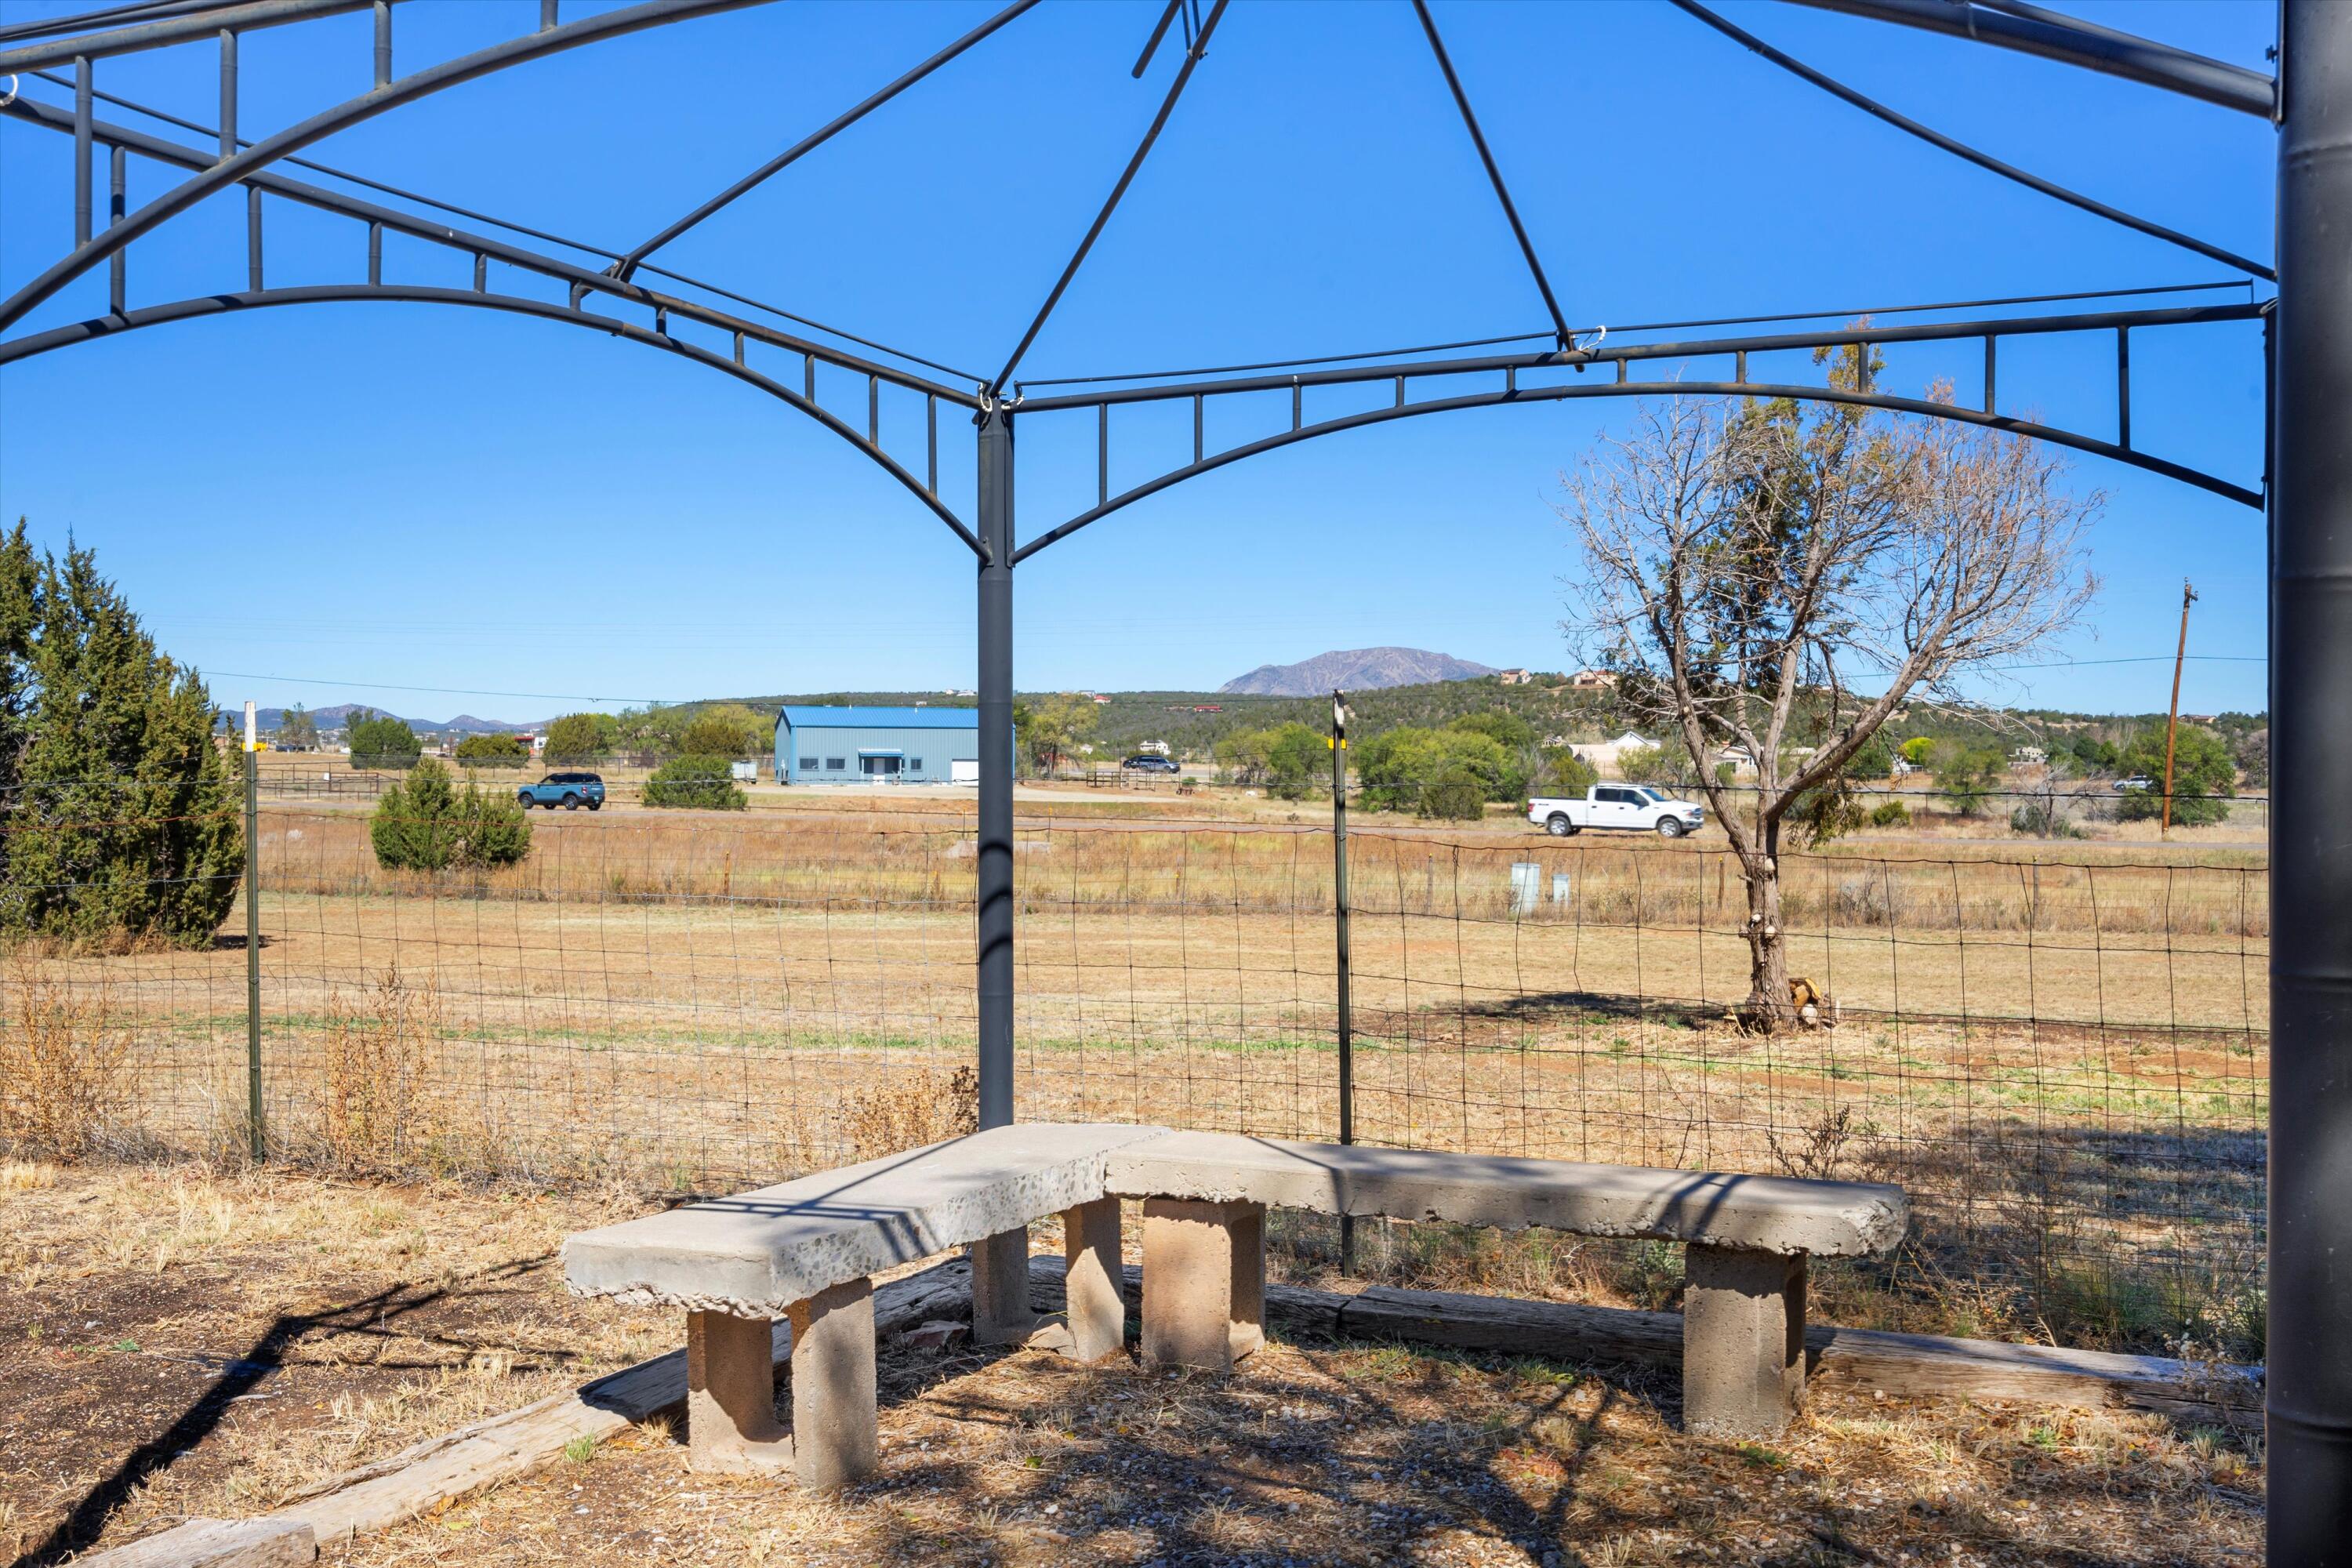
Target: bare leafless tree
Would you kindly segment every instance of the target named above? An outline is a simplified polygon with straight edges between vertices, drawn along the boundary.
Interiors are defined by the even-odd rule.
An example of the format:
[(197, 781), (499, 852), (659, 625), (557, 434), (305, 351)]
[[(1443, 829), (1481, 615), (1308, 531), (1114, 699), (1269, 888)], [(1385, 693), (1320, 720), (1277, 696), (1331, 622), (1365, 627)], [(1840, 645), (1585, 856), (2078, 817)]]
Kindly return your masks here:
[[(1914, 696), (1958, 702), (1962, 678), (2024, 657), (2072, 626), (2095, 594), (2080, 537), (2101, 498), (2068, 492), (2056, 458), (2024, 438), (1939, 420), (1899, 420), (1860, 406), (1724, 401), (1667, 395), (1646, 404), (1622, 438), (1607, 437), (1566, 485), (1561, 510), (1585, 569), (1570, 582), (1569, 635), (1587, 658), (1621, 672), (1618, 697), (1636, 721), (1667, 726), (1699, 761), (1696, 782), (1728, 837), (1747, 886), (1752, 988), (1744, 1013), (1758, 1027), (1775, 1028), (1793, 1017), (1781, 912), (1780, 853), (1783, 825), (1808, 793), (1837, 788), (1849, 762), (1886, 720)], [(1710, 764), (1718, 758), (1745, 763), (1756, 774), (1752, 798), (1740, 802)], [(1832, 365), (1832, 384), (1856, 385), (1864, 364), (1852, 350)], [(1817, 746), (1795, 748), (1799, 722)]]

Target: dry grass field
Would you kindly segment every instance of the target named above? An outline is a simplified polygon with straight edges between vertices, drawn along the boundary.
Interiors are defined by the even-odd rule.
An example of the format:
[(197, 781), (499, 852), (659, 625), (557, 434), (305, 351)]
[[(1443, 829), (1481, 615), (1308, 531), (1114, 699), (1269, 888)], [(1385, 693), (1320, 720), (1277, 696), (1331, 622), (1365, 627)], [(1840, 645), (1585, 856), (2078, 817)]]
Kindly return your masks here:
[[(1790, 858), (1792, 963), (1837, 998), (1838, 1027), (1762, 1039), (1725, 1016), (1747, 988), (1738, 883), (1706, 840), (1684, 844), (1408, 829), (1382, 820), (1350, 837), (1357, 1135), (1395, 1144), (1679, 1166), (1883, 1176), (1914, 1193), (1916, 1239), (1894, 1269), (1869, 1279), (1886, 1323), (2150, 1348), (2183, 1335), (2258, 1358), (2267, 938), (2260, 861), (2232, 849), (2145, 852), (1975, 844)], [(489, 876), (391, 874), (375, 868), (358, 812), (289, 805), (264, 813), (258, 900), (266, 1117), (274, 1151), (327, 1170), (495, 1174), (712, 1192), (840, 1162), (908, 1097), (940, 1103), (973, 1051), (970, 824), (927, 809), (536, 816), (530, 859)], [(1039, 816), (1021, 833), (1017, 1095), (1025, 1117), (1145, 1121), (1289, 1137), (1336, 1136), (1338, 1066), (1328, 834), (1284, 824)], [(24, 1018), (46, 1017), (83, 1044), (44, 1059), (93, 1064), (69, 1092), (96, 1147), (234, 1153), (246, 1136), (246, 960), (241, 908), (211, 952), (19, 954), (1, 982)], [(1514, 911), (1511, 866), (1535, 865), (1536, 905)]]
[[(1048, 1354), (883, 1346), (881, 1474), (835, 1498), (770, 1481), (689, 1476), (673, 1427), (658, 1421), (348, 1547), (340, 1560), (364, 1567), (670, 1564), (1426, 1564), (1457, 1568), (1630, 1568), (1654, 1563), (2224, 1566), (2259, 1556), (2263, 1464), (2250, 1439), (2141, 1415), (1876, 1398), (1862, 1388), (1819, 1387), (1798, 1424), (1770, 1444), (1709, 1441), (1680, 1432), (1673, 1378), (1612, 1367), (1279, 1335), (1231, 1381), (1074, 1367)], [(257, 1515), (407, 1446), (677, 1347), (677, 1316), (569, 1298), (552, 1259), (563, 1235), (647, 1207), (625, 1189), (351, 1181), (294, 1172), (146, 1164), (68, 1169), (21, 1163), (0, 1168), (0, 1388), (17, 1418), (0, 1427), (0, 1547), (41, 1568), (80, 1548), (130, 1542), (187, 1518)], [(1312, 1246), (1277, 1227), (1271, 1242), (1277, 1276), (1315, 1271)]]

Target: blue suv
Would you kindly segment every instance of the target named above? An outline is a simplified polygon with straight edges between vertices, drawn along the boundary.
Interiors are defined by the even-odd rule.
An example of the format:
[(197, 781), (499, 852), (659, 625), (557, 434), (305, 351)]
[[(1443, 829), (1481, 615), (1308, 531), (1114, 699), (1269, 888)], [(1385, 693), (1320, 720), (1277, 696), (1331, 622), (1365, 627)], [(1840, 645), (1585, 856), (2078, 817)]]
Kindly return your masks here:
[(538, 783), (519, 787), (516, 797), (520, 805), (527, 810), (535, 805), (574, 811), (583, 805), (593, 811), (600, 809), (604, 800), (604, 785), (599, 774), (587, 772), (553, 772)]

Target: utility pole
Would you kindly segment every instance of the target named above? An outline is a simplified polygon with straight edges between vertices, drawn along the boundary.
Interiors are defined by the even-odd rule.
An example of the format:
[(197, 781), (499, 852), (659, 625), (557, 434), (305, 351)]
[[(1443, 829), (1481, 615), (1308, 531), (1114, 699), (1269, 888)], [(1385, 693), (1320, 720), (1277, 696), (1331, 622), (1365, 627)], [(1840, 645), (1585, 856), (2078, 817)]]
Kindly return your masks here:
[(2179, 705), (2179, 691), (2190, 605), (2197, 600), (2192, 585), (2184, 578), (2184, 591), (2168, 725), (2162, 817), (2160, 825), (2160, 837), (2168, 837), (2172, 814), (2175, 749)]
[[(1346, 784), (1346, 730), (1348, 711), (1343, 692), (1335, 689), (1332, 695), (1332, 785), (1334, 796), (1335, 958), (1339, 1095), (1339, 1139), (1343, 1146), (1354, 1142), (1349, 907), (1348, 889)], [(1339, 1219), (1342, 1275), (1353, 1277), (1355, 1270), (1355, 1230), (1353, 1217), (1343, 1213)]]

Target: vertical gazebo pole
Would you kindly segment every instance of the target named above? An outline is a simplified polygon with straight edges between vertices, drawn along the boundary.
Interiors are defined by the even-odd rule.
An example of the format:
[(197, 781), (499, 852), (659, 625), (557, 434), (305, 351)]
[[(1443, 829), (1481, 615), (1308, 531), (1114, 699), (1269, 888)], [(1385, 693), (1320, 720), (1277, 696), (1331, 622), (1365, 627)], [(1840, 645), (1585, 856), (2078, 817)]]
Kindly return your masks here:
[[(978, 576), (978, 703), (979, 789), (976, 868), (976, 989), (978, 1032), (979, 1125), (987, 1130), (1013, 1121), (1013, 583), (1014, 459), (1011, 411), (1003, 400), (990, 400), (979, 416), (977, 531), (986, 552)], [(980, 1343), (1017, 1342), (1034, 1326), (1028, 1296), (1026, 1229), (997, 1235), (973, 1246), (973, 1340)]]
[(979, 1119), (982, 1130), (1013, 1121), (1013, 447), (1011, 412), (1000, 400), (983, 411), (979, 419), (977, 531), (988, 553), (978, 572), (978, 712), (979, 784), (976, 901)]
[(2268, 1561), (2278, 1564), (2352, 1564), (2346, 1501), (2352, 1497), (2352, 835), (2345, 821), (2346, 783), (2352, 773), (2352, 461), (2347, 422), (2352, 416), (2352, 5), (2335, 0), (2287, 0), (2282, 5), (2273, 444), (2273, 447), (2270, 690), (2273, 799), (2270, 821), (2272, 1056), (2269, 1164)]

